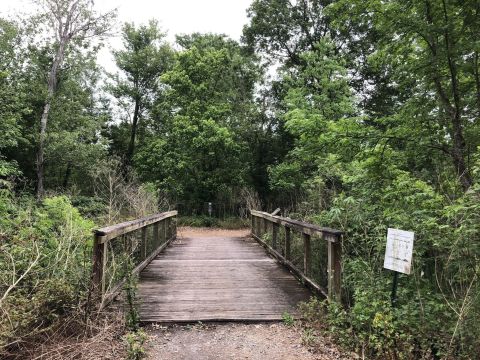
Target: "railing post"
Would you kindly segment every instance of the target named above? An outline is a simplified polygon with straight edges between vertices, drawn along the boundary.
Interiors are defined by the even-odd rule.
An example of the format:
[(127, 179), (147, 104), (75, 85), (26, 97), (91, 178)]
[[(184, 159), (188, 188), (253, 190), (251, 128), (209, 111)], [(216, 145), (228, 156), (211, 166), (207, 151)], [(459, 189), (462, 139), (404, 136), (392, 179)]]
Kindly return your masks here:
[(162, 243), (163, 243), (167, 242), (168, 238), (168, 232), (167, 219), (165, 219), (162, 221), (163, 233), (163, 239)]
[(263, 232), (262, 236), (263, 236), (267, 234), (268, 234), (268, 220), (264, 218), (263, 219)]
[(304, 273), (307, 278), (310, 274), (311, 266), (311, 238), (310, 234), (302, 233), (304, 245)]
[(100, 295), (102, 298), (105, 291), (105, 272), (107, 256), (107, 242), (101, 243), (99, 236), (95, 235), (94, 241), (93, 252), (93, 282), (94, 290), (97, 294), (100, 290)]
[(330, 300), (341, 301), (341, 268), (342, 246), (342, 239), (341, 235), (337, 236), (330, 236), (327, 238), (328, 244), (328, 296)]
[(144, 227), (142, 228), (141, 237), (140, 252), (142, 260), (146, 258), (147, 256), (147, 227)]
[(153, 226), (153, 242), (154, 246), (151, 248), (155, 248), (159, 246), (160, 245), (159, 230), (159, 222), (155, 222)]
[(251, 216), (251, 235), (254, 235), (255, 233), (255, 217), (252, 213), (250, 216)]
[(277, 248), (277, 241), (279, 228), (279, 224), (275, 223), (272, 223), (272, 248), (275, 249)]
[(291, 230), (289, 227), (285, 226), (285, 256), (286, 260), (290, 260), (291, 258)]
[(177, 221), (177, 217), (173, 217), (175, 218), (172, 218), (173, 229), (173, 233), (175, 240), (177, 236), (177, 225), (178, 225)]

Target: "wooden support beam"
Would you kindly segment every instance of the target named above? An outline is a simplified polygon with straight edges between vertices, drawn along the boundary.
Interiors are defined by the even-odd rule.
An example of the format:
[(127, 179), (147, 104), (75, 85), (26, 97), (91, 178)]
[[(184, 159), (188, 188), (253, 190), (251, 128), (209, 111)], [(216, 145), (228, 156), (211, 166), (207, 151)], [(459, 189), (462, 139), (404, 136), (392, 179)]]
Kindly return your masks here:
[(285, 227), (285, 256), (286, 260), (290, 261), (291, 259), (291, 230), (289, 227)]
[(164, 213), (152, 215), (147, 217), (114, 225), (99, 229), (95, 230), (95, 233), (98, 237), (100, 243), (105, 242), (109, 240), (141, 228), (160, 221), (166, 219), (173, 217), (177, 215), (177, 211), (170, 211)]
[(275, 223), (272, 223), (272, 245), (273, 249), (277, 250), (277, 242), (279, 229), (280, 225)]
[(328, 296), (330, 300), (341, 301), (341, 268), (342, 246), (341, 237), (335, 242), (328, 242)]
[(166, 220), (165, 218), (162, 222), (161, 220), (162, 232), (162, 243), (164, 243), (167, 239), (168, 238), (167, 235), (167, 227)]
[(96, 235), (94, 239), (93, 254), (93, 282), (94, 292), (98, 295), (102, 296), (105, 292), (105, 270), (107, 258), (107, 243), (101, 243), (98, 237)]
[(158, 222), (153, 225), (153, 236), (152, 240), (154, 245), (153, 246), (152, 248), (154, 248), (160, 245), (161, 244), (159, 230), (159, 222)]
[[(95, 230), (94, 234), (93, 257), (92, 280), (93, 290), (96, 295), (100, 295), (102, 302), (100, 307), (104, 306), (107, 298), (111, 299), (113, 293), (121, 291), (121, 286), (125, 279), (114, 285), (113, 292), (110, 288), (106, 296), (106, 281), (105, 276), (107, 263), (108, 243), (111, 241), (123, 241), (123, 255), (132, 256), (134, 251), (138, 250), (140, 254), (141, 263), (136, 266), (134, 272), (138, 273), (142, 269), (168, 244), (176, 237), (176, 223), (172, 219), (177, 215), (177, 211), (164, 212), (166, 213), (157, 214)], [(152, 237), (149, 238), (148, 230), (152, 228)], [(139, 234), (134, 231), (140, 231), (140, 241), (138, 238)], [(139, 245), (138, 249), (133, 247)]]
[(251, 214), (250, 216), (251, 220), (251, 235), (254, 235), (255, 233), (255, 221), (256, 217), (255, 216)]
[(141, 233), (140, 252), (141, 256), (140, 254), (142, 260), (146, 258), (147, 256), (147, 247), (148, 243), (147, 238), (147, 227), (145, 227), (141, 229)]
[(303, 233), (302, 235), (303, 239), (304, 247), (304, 272), (307, 277), (309, 277), (311, 270), (311, 236), (308, 234)]
[(173, 236), (172, 236), (175, 240), (177, 237), (177, 218), (175, 217), (173, 217), (171, 218), (173, 230)]
[(327, 290), (320, 286), (314, 281), (308, 277), (299, 269), (291, 262), (285, 259), (282, 255), (272, 248), (260, 238), (254, 235), (254, 239), (258, 242), (272, 255), (282, 264), (284, 265), (298, 278), (309, 288), (319, 295), (327, 297)]
[(270, 215), (275, 216), (279, 214), (281, 210), (280, 208), (276, 208)]

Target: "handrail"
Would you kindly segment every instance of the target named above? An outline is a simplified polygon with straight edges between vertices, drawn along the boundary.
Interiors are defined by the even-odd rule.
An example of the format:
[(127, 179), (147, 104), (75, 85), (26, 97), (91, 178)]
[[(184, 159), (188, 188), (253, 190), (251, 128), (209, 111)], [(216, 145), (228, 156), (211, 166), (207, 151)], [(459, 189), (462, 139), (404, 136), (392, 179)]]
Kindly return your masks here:
[[(164, 249), (176, 238), (176, 222), (172, 221), (177, 215), (178, 211), (170, 211), (168, 212), (160, 213), (94, 230), (93, 262), (92, 279), (93, 291), (101, 297), (100, 309), (113, 299), (122, 289), (125, 279), (123, 278), (106, 293), (106, 279), (105, 279), (108, 257), (108, 246), (110, 242), (125, 235), (133, 232), (137, 230), (141, 230), (141, 239), (137, 244), (141, 262), (132, 270), (132, 274), (138, 274), (144, 268)], [(151, 229), (153, 235), (150, 240), (146, 233)], [(133, 245), (130, 238), (127, 246), (131, 251)], [(153, 245), (154, 248), (149, 251), (149, 245)]]
[(176, 216), (179, 213), (176, 211), (170, 211), (166, 212), (152, 215), (142, 218), (113, 225), (95, 230), (95, 235), (100, 239), (98, 240), (102, 243), (109, 240), (129, 232), (145, 227), (149, 225), (170, 217)]
[[(330, 300), (341, 300), (341, 257), (343, 232), (335, 229), (320, 226), (270, 214), (265, 212), (254, 210), (250, 210), (251, 214), (251, 220), (252, 236), (263, 246), (280, 262), (286, 266), (309, 287), (314, 291), (326, 297)], [(326, 290), (310, 277), (312, 253), (311, 250), (311, 235), (317, 235), (327, 241), (328, 251), (328, 283)], [(292, 229), (302, 234), (303, 242), (303, 271), (294, 265), (291, 258), (291, 247)], [(281, 250), (284, 252), (285, 256), (281, 254), (277, 246), (278, 235), (280, 226), (285, 227), (285, 248)], [(272, 246), (266, 243), (261, 236), (268, 233), (269, 224), (271, 225), (272, 239)]]
[(316, 235), (329, 237), (330, 234), (332, 238), (328, 238), (325, 240), (332, 241), (336, 241), (337, 238), (344, 234), (342, 231), (326, 227), (321, 227), (317, 225), (303, 222), (285, 217), (278, 216), (267, 213), (262, 211), (250, 210), (252, 215), (259, 217), (264, 218), (270, 221), (284, 226), (288, 226), (296, 229), (303, 233), (311, 235)]

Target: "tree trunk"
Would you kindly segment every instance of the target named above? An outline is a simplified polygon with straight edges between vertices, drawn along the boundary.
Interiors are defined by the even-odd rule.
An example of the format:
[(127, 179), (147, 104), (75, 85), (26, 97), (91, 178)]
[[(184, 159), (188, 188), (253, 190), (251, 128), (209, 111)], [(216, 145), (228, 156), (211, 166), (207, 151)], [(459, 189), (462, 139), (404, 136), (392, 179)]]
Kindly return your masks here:
[(475, 52), (474, 56), (474, 60), (473, 69), (475, 79), (476, 89), (477, 94), (476, 95), (477, 99), (477, 103), (478, 115), (480, 118), (480, 87), (479, 58), (478, 52)]
[(135, 105), (133, 118), (131, 132), (130, 140), (127, 152), (127, 165), (132, 165), (135, 148), (135, 144), (136, 136), (138, 125), (140, 105), (140, 99), (136, 99), (135, 101)]
[(48, 116), (50, 108), (50, 101), (47, 99), (42, 115), (40, 123), (40, 130), (39, 145), (37, 155), (36, 169), (37, 173), (37, 198), (42, 198), (44, 194), (44, 147), (45, 141)]
[[(467, 147), (463, 132), (462, 115), (461, 117), (462, 107), (458, 82), (457, 65), (454, 60), (454, 52), (452, 48), (452, 35), (449, 30), (449, 20), (445, 1), (442, 1), (444, 13), (444, 46), (449, 74), (451, 90), (454, 99), (450, 98), (442, 83), (439, 70), (435, 65), (432, 69), (432, 77), (437, 95), (448, 117), (451, 127), (449, 131), (452, 141), (452, 145), (449, 151), (450, 156), (461, 186), (465, 192), (472, 186), (473, 182), (466, 160), (466, 152)], [(438, 48), (439, 44), (435, 37), (431, 36), (427, 43), (432, 55), (433, 64), (438, 64)], [(434, 24), (430, 1), (426, 1), (426, 19), (429, 26)]]
[(63, 188), (66, 189), (68, 185), (71, 176), (72, 170), (72, 163), (69, 161), (67, 164), (67, 166), (64, 178), (63, 184)]
[(473, 181), (466, 162), (466, 143), (463, 134), (463, 130), (461, 124), (461, 120), (458, 115), (452, 119), (453, 129), (453, 147), (451, 153), (452, 159), (461, 185), (463, 190), (466, 191), (473, 185)]
[(458, 80), (458, 76), (457, 65), (455, 61), (454, 51), (454, 44), (455, 34), (450, 29), (450, 21), (445, 0), (442, 1), (444, 16), (444, 37), (448, 68), (450, 73), (451, 90), (453, 97), (453, 107), (450, 113), (452, 128), (452, 146), (453, 144), (452, 154), (453, 162), (455, 166), (460, 183), (464, 191), (466, 191), (472, 186), (473, 181), (466, 162), (466, 151), (467, 147), (463, 132), (463, 127), (461, 114), (462, 110), (461, 98)]
[(59, 46), (53, 63), (49, 74), (47, 88), (47, 97), (42, 114), (40, 125), (39, 145), (36, 159), (37, 161), (36, 167), (37, 177), (37, 199), (41, 199), (44, 195), (45, 191), (44, 186), (44, 154), (46, 135), (49, 113), (56, 88), (57, 82), (58, 69), (63, 61), (65, 48), (68, 38), (64, 37), (60, 39)]

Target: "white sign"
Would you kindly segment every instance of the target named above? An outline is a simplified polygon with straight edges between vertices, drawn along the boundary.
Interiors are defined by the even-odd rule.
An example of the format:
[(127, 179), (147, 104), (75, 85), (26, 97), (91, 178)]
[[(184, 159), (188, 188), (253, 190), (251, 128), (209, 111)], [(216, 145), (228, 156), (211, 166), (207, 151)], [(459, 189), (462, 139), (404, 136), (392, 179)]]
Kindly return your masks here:
[(396, 229), (388, 228), (387, 239), (387, 243), (384, 262), (384, 268), (392, 270), (406, 274), (410, 274), (411, 270), (411, 264), (413, 248), (414, 232), (400, 230)]

